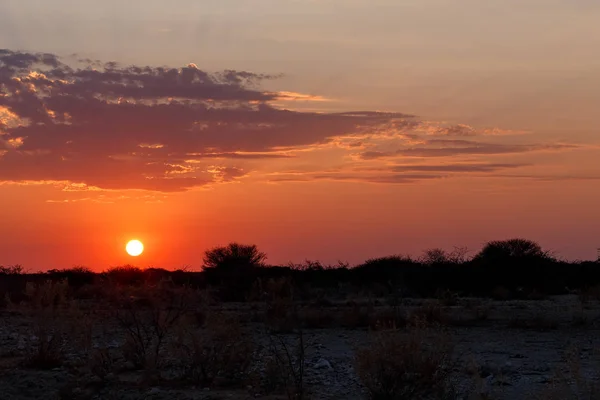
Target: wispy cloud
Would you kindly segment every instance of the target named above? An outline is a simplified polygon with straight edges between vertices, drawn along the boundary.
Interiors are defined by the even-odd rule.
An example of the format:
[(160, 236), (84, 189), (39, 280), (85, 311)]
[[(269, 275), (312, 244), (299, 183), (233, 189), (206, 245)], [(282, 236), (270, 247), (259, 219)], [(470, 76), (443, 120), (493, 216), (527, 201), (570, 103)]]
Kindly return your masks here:
[(393, 151), (367, 151), (359, 154), (360, 158), (367, 160), (382, 158), (403, 157), (418, 157), (422, 158), (437, 157), (450, 157), (464, 155), (496, 155), (522, 153), (544, 151), (554, 151), (578, 148), (578, 146), (574, 144), (559, 143), (545, 144), (536, 143), (532, 144), (502, 144), (464, 140), (453, 140), (436, 139), (432, 140), (422, 140), (422, 146), (409, 146)]
[(385, 184), (403, 184), (426, 180), (449, 178), (453, 176), (469, 174), (475, 176), (487, 175), (490, 173), (529, 166), (529, 164), (489, 163), (463, 163), (447, 164), (395, 164), (380, 166), (371, 166), (347, 168), (325, 171), (287, 171), (271, 174), (269, 180), (273, 182), (326, 180), (339, 181), (352, 181)]

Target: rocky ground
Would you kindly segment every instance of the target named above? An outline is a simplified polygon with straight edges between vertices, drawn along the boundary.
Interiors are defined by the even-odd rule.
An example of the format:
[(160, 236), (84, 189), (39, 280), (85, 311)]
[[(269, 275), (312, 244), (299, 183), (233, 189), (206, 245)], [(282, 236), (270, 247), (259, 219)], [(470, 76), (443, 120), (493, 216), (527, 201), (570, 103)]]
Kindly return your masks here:
[[(600, 359), (597, 352), (600, 347), (600, 306), (595, 302), (583, 302), (576, 295), (532, 301), (498, 301), (474, 299), (461, 299), (441, 307), (445, 323), (443, 328), (454, 344), (452, 378), (457, 388), (457, 398), (472, 399), (519, 399), (550, 398), (558, 393), (563, 399), (577, 398), (576, 391), (589, 393), (599, 387)], [(56, 318), (18, 309), (0, 310), (0, 399), (229, 399), (284, 399), (288, 396), (282, 391), (266, 394), (259, 384), (245, 383), (245, 387), (229, 388), (224, 385), (210, 387), (174, 380), (149, 379), (145, 371), (137, 368), (121, 356), (121, 350), (126, 339), (115, 323), (101, 318), (90, 318), (90, 314), (74, 314), (74, 318), (60, 322), (66, 333), (89, 325), (91, 339), (87, 346), (80, 336), (65, 334), (60, 349), (61, 359), (57, 366), (41, 367), (30, 362), (32, 355), (38, 352), (40, 325), (48, 326), (46, 319), (56, 324)], [(374, 336), (372, 330), (364, 327), (306, 328), (303, 339), (306, 346), (304, 384), (311, 399), (366, 399), (368, 395), (355, 370), (356, 349), (367, 347)], [(242, 317), (246, 338), (251, 335), (253, 341), (258, 342), (258, 364), (262, 363), (260, 353), (268, 347), (265, 327), (253, 320), (250, 310), (258, 308), (247, 304), (229, 304), (222, 310)], [(98, 348), (109, 349), (111, 367), (102, 374), (85, 367), (89, 363), (84, 353)], [(297, 334), (279, 333), (275, 337), (292, 347), (296, 344)], [(163, 355), (167, 365), (181, 356), (166, 349)], [(407, 312), (419, 306), (420, 301), (405, 301), (402, 306)], [(170, 371), (161, 371), (161, 377), (169, 375)], [(557, 385), (557, 378), (562, 378), (562, 386)]]

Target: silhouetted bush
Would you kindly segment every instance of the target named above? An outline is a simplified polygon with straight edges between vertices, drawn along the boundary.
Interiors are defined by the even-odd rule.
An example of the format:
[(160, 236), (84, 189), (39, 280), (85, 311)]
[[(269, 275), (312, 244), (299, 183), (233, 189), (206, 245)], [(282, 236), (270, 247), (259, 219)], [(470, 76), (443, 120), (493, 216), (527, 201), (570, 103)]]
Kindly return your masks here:
[(138, 286), (145, 282), (145, 275), (143, 270), (139, 268), (130, 265), (121, 266), (113, 267), (104, 272), (102, 275), (109, 279), (112, 282), (118, 284), (132, 286)]
[(223, 269), (229, 269), (236, 270), (242, 268), (257, 267), (262, 265), (266, 258), (265, 254), (259, 251), (256, 245), (246, 245), (235, 243), (231, 243), (226, 246), (212, 248), (206, 251), (203, 260), (205, 270), (206, 269), (214, 268)]
[(517, 238), (500, 241), (494, 241), (488, 242), (480, 252), (475, 256), (475, 260), (490, 262), (504, 262), (516, 259), (550, 259), (549, 253), (544, 251), (539, 244), (530, 240)]
[(17, 264), (17, 265), (8, 266), (4, 266), (0, 265), (0, 275), (19, 275), (25, 272), (22, 266)]
[(419, 297), (440, 298), (441, 294), (453, 294), (440, 299), (447, 305), (460, 296), (492, 297), (500, 300), (511, 299), (542, 299), (549, 295), (563, 294), (600, 285), (600, 263), (588, 261), (568, 262), (556, 259), (535, 242), (523, 238), (489, 242), (473, 259), (467, 259), (465, 248), (456, 248), (450, 252), (440, 249), (427, 250), (419, 260), (397, 255), (370, 259), (354, 267), (341, 262), (335, 265), (326, 265), (314, 260), (285, 266), (269, 266), (265, 264), (266, 256), (253, 245), (232, 244), (207, 250), (204, 256), (204, 269), (198, 273), (186, 270), (169, 271), (157, 268), (141, 269), (129, 265), (112, 268), (98, 275), (83, 267), (60, 270), (52, 270), (45, 274), (25, 274), (20, 266), (0, 267), (0, 297), (18, 300), (27, 282), (41, 282), (49, 278), (54, 281), (66, 279), (78, 298), (98, 297), (103, 292), (95, 289), (104, 287), (106, 282), (119, 285), (136, 286), (167, 281), (176, 286), (184, 285), (197, 289), (211, 288), (217, 299), (224, 301), (258, 301), (269, 292), (264, 285), (281, 280), (288, 282), (288, 289), (293, 290), (295, 300), (312, 302), (324, 298), (343, 300), (356, 295), (368, 297)]
[(51, 280), (62, 280), (66, 279), (70, 287), (79, 288), (85, 285), (91, 285), (94, 281), (96, 275), (93, 271), (86, 267), (80, 266), (67, 269), (53, 269), (48, 271), (47, 274)]
[(256, 276), (255, 270), (263, 265), (266, 255), (258, 250), (257, 245), (246, 245), (235, 243), (231, 243), (226, 246), (212, 248), (206, 251), (203, 259), (204, 265), (204, 273), (209, 284), (219, 286), (219, 297), (224, 301), (241, 301), (245, 300), (251, 289)]

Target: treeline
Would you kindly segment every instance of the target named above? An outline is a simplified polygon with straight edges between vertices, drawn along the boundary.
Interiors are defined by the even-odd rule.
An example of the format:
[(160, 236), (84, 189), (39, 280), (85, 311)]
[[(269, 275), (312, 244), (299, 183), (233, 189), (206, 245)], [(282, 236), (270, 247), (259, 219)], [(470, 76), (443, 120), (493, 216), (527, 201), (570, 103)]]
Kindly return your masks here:
[(20, 266), (0, 267), (0, 293), (24, 289), (26, 282), (42, 280), (67, 280), (70, 286), (78, 289), (104, 282), (133, 286), (168, 281), (175, 285), (189, 285), (196, 288), (211, 289), (222, 301), (238, 301), (255, 300), (267, 292), (267, 286), (277, 281), (286, 280), (292, 283), (298, 299), (311, 298), (316, 292), (347, 297), (356, 294), (376, 296), (433, 297), (449, 291), (462, 296), (490, 296), (504, 298), (534, 298), (538, 296), (564, 294), (600, 285), (600, 262), (569, 262), (559, 260), (532, 241), (523, 238), (488, 242), (474, 257), (467, 257), (465, 248), (449, 252), (439, 249), (428, 250), (419, 259), (403, 256), (391, 256), (372, 259), (353, 267), (346, 264), (329, 265), (308, 261), (300, 265), (272, 266), (266, 264), (266, 255), (255, 246), (235, 243), (207, 250), (203, 259), (203, 269), (197, 272), (186, 270), (169, 271), (157, 268), (139, 269), (131, 266), (115, 267), (101, 273), (95, 273), (84, 267), (49, 271), (45, 273), (25, 274)]

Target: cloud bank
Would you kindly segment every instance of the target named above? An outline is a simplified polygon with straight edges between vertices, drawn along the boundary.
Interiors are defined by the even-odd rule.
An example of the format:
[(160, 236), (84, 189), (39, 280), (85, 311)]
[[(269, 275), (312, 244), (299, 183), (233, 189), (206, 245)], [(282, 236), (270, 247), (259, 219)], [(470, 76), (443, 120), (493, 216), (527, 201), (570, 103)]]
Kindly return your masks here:
[[(192, 64), (179, 68), (140, 66), (123, 66), (114, 62), (103, 63), (89, 59), (70, 63), (53, 54), (31, 53), (0, 49), (0, 183), (61, 183), (70, 189), (121, 190), (135, 189), (162, 192), (181, 191), (251, 178), (274, 181), (333, 179), (386, 183), (405, 183), (471, 173), (488, 174), (524, 166), (520, 164), (458, 160), (464, 156), (490, 156), (571, 149), (573, 145), (548, 143), (515, 144), (478, 141), (476, 137), (508, 137), (522, 132), (504, 131), (496, 128), (481, 130), (465, 125), (451, 125), (422, 121), (415, 117), (398, 113), (367, 111), (336, 113), (304, 112), (278, 108), (273, 104), (282, 99), (321, 102), (331, 99), (287, 91), (271, 92), (260, 89), (262, 81), (277, 79), (274, 75), (229, 70), (209, 73)], [(452, 158), (439, 165), (426, 160)]]

